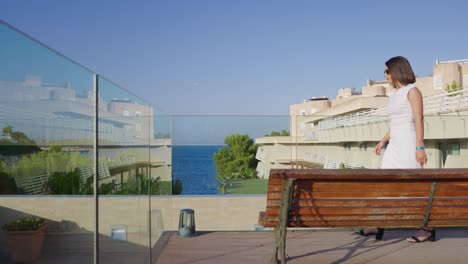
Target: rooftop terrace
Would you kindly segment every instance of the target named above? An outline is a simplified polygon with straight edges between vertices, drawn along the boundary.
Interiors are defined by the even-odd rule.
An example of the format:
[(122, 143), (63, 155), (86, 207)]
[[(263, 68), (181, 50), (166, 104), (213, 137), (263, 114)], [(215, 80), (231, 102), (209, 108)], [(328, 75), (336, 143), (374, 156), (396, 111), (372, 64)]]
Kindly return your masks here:
[[(265, 182), (253, 185), (231, 181), (226, 188), (231, 193), (237, 194), (240, 187), (248, 188), (254, 195), (172, 196), (172, 150), (175, 124), (182, 123), (189, 127), (191, 140), (200, 134), (212, 139), (224, 133), (238, 133), (245, 130), (254, 130), (263, 136), (279, 128), (287, 130), (289, 125), (300, 120), (290, 120), (290, 116), (230, 117), (213, 116), (201, 117), (175, 117), (158, 112), (144, 100), (35, 41), (0, 21), (0, 34), (5, 52), (0, 53), (0, 65), (19, 65), (18, 69), (6, 67), (5, 80), (0, 80), (0, 91), (4, 92), (0, 102), (0, 119), (2, 151), (0, 169), (4, 180), (0, 185), (9, 180), (15, 190), (4, 188), (0, 194), (0, 226), (25, 216), (45, 217), (50, 224), (43, 255), (36, 263), (260, 263), (268, 263), (273, 251), (274, 237), (271, 231), (255, 231), (258, 213), (266, 208)], [(467, 257), (468, 229), (445, 229), (438, 231), (439, 242), (414, 245), (404, 242), (404, 237), (412, 234), (412, 230), (394, 230), (387, 232), (383, 242), (353, 235), (351, 229), (320, 230), (288, 232), (288, 251), (290, 263), (441, 263), (462, 263)], [(296, 154), (301, 150), (289, 136), (259, 139), (278, 150), (278, 156), (264, 154), (263, 159), (271, 158), (287, 166), (293, 165), (310, 167), (326, 163), (326, 152), (308, 152)], [(343, 126), (355, 127), (372, 119), (381, 112), (372, 111), (335, 119), (322, 116), (321, 130), (330, 130)], [(175, 235), (181, 208), (193, 208), (196, 212), (198, 236), (183, 239)], [(434, 108), (453, 112), (455, 103), (467, 109), (466, 89), (450, 96), (432, 98)], [(75, 168), (80, 170), (79, 179), (71, 192), (61, 192), (51, 187), (61, 184), (60, 177), (73, 177)], [(8, 263), (8, 253), (5, 233), (0, 231), (0, 263)], [(116, 229), (125, 231), (125, 240), (111, 240)], [(168, 188), (153, 191), (151, 187), (155, 178)], [(44, 75), (44, 84), (41, 76), (17, 79), (31, 74)], [(193, 129), (193, 124), (199, 124), (203, 131)], [(306, 161), (298, 161), (300, 155), (308, 157)], [(57, 171), (55, 184), (50, 180)], [(465, 144), (459, 152), (466, 152)], [(38, 65), (32, 66), (29, 61), (34, 61)], [(62, 182), (71, 183), (70, 178)], [(27, 59), (21, 56), (27, 52)], [(19, 153), (21, 146), (26, 148)], [(467, 130), (457, 129), (461, 133)]]

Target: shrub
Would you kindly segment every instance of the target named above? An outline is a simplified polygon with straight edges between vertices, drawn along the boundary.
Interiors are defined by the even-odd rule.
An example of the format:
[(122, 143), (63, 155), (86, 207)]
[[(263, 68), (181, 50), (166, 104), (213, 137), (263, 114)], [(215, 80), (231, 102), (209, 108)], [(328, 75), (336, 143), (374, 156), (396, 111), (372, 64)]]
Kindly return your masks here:
[(3, 230), (10, 231), (34, 231), (39, 229), (46, 224), (46, 220), (42, 218), (29, 217), (25, 217), (25, 218), (20, 219), (8, 224), (5, 224), (2, 228)]
[(13, 177), (12, 177), (6, 173), (0, 171), (0, 194), (16, 194), (17, 192), (17, 188), (16, 183)]
[(49, 179), (47, 185), (48, 189), (48, 193), (53, 194), (81, 194), (81, 182), (79, 170), (75, 168), (75, 170), (67, 173), (63, 172), (55, 172)]
[(176, 179), (172, 184), (172, 194), (174, 195), (178, 195), (182, 193), (183, 189), (182, 181), (180, 179)]
[(99, 186), (99, 188), (98, 193), (101, 194), (112, 194), (114, 191), (114, 184), (112, 183), (104, 183)]
[(54, 146), (56, 145), (50, 147), (50, 149), (45, 151), (40, 151), (30, 155), (24, 156), (15, 164), (11, 168), (10, 172), (12, 176), (34, 176), (51, 172), (59, 172), (72, 171), (76, 168), (86, 167), (92, 165), (91, 159), (84, 155), (82, 155), (76, 152), (62, 152), (60, 146)]

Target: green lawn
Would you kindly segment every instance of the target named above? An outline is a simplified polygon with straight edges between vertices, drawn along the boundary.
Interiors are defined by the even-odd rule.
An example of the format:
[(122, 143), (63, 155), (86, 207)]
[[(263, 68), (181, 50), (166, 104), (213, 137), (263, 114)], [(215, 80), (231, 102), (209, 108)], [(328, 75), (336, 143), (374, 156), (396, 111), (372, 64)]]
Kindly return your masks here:
[(160, 195), (171, 195), (172, 193), (172, 181), (160, 181), (160, 192), (154, 195), (162, 194)]
[(267, 192), (268, 179), (239, 179), (237, 180), (231, 180), (227, 183), (226, 194), (266, 194)]
[[(236, 180), (230, 180), (227, 185), (227, 190), (226, 194), (266, 194), (267, 192), (268, 179), (240, 179)], [(152, 195), (171, 195), (172, 189), (172, 181), (160, 181), (160, 188), (159, 192)]]

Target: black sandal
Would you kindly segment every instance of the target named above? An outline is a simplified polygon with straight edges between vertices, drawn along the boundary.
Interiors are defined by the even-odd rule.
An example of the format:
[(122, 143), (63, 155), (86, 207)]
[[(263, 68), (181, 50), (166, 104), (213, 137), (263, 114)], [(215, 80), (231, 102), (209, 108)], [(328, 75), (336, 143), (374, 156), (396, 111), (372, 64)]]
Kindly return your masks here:
[(376, 236), (375, 239), (378, 240), (382, 240), (384, 233), (384, 229), (382, 228), (377, 228), (377, 233), (371, 232), (373, 233), (368, 233), (366, 234), (364, 229), (360, 229), (359, 232), (356, 232), (354, 233), (365, 237), (372, 235), (374, 235)]
[[(435, 242), (436, 239), (435, 238), (436, 233), (434, 229), (430, 230), (428, 230), (423, 228), (419, 229), (422, 230), (431, 234), (430, 236), (425, 238), (426, 239), (420, 240), (418, 237), (414, 236), (410, 237), (412, 238), (407, 238), (407, 241), (411, 243), (421, 243), (427, 241)], [(409, 240), (412, 239), (413, 241)]]
[(364, 229), (360, 229), (359, 232), (353, 232), (356, 234), (367, 237), (368, 236), (371, 234), (365, 234)]

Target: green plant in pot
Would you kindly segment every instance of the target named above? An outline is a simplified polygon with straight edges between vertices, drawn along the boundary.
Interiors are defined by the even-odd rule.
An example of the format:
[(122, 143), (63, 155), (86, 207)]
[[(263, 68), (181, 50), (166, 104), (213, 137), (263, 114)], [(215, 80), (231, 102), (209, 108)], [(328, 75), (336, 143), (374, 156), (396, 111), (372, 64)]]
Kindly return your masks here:
[(11, 261), (15, 263), (29, 263), (33, 262), (41, 257), (43, 248), (45, 235), (48, 226), (46, 220), (42, 218), (26, 217), (5, 225), (1, 228), (7, 233), (7, 245)]

